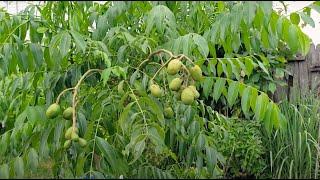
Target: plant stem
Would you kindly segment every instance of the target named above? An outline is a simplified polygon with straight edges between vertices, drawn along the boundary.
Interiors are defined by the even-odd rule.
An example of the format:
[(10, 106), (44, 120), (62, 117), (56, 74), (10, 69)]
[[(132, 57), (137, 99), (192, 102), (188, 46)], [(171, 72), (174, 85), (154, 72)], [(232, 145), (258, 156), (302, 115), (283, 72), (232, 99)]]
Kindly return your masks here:
[(66, 92), (70, 90), (73, 90), (75, 88), (73, 87), (71, 88), (69, 88), (62, 91), (58, 96), (56, 100), (56, 104), (59, 104), (60, 99), (62, 95)]
[(80, 79), (74, 88), (73, 101), (72, 100), (73, 104), (73, 123), (72, 128), (74, 133), (76, 126), (76, 104), (77, 106), (76, 99), (77, 95), (79, 88), (79, 87), (81, 83), (89, 73), (94, 72), (102, 72), (102, 70), (100, 69), (91, 69), (86, 72), (86, 73), (82, 75)]
[[(163, 68), (170, 62), (171, 58), (169, 59), (159, 68), (150, 81), (152, 82), (153, 80), (156, 76), (162, 69)], [(177, 59), (181, 60), (182, 56)]]
[(143, 62), (142, 61), (138, 67), (139, 70), (140, 68), (144, 63), (148, 62), (153, 55), (159, 54), (163, 52), (169, 54), (170, 56), (169, 60), (170, 59), (175, 56), (173, 54), (173, 53), (169, 51), (164, 49), (160, 49), (160, 50), (154, 52), (150, 54), (147, 58), (147, 60), (146, 58)]

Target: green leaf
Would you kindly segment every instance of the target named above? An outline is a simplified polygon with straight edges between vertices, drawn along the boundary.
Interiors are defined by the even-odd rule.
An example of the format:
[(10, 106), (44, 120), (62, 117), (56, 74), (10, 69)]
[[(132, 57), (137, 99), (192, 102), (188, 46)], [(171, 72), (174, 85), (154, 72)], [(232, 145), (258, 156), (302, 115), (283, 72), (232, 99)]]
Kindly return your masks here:
[(319, 13), (320, 13), (320, 6), (314, 3), (309, 6), (309, 7), (313, 9)]
[(39, 69), (42, 65), (43, 61), (43, 52), (41, 46), (38, 44), (31, 43), (30, 45), (30, 49), (33, 57), (34, 57), (35, 63)]
[(277, 105), (273, 103), (273, 106), (271, 118), (273, 126), (277, 129), (280, 127), (281, 121), (280, 123), (281, 118), (281, 114), (279, 109)]
[(227, 99), (229, 106), (232, 107), (236, 100), (238, 96), (239, 89), (239, 85), (238, 82), (232, 81), (230, 85), (229, 84)]
[(246, 73), (249, 77), (250, 76), (254, 68), (254, 64), (252, 59), (247, 57), (245, 57), (245, 61)]
[(82, 50), (82, 52), (85, 52), (86, 47), (86, 43), (83, 37), (80, 33), (76, 32), (77, 31), (70, 30), (70, 32), (75, 42), (75, 46), (76, 45), (78, 49)]
[(111, 72), (112, 69), (110, 68), (106, 68), (108, 69), (104, 69), (101, 74), (101, 78), (103, 81), (103, 82), (104, 87), (109, 79)]
[(38, 155), (35, 149), (33, 148), (32, 147), (29, 151), (28, 156), (28, 164), (32, 171), (35, 171), (38, 166), (39, 162)]
[(251, 91), (251, 87), (246, 87), (246, 88), (243, 92), (241, 100), (241, 106), (242, 110), (246, 116), (246, 117), (250, 116), (248, 115), (250, 108), (250, 99)]
[(274, 120), (272, 120), (273, 116), (272, 118), (273, 111), (274, 105), (273, 107), (273, 102), (269, 102), (267, 107), (266, 109), (266, 113), (264, 119), (264, 125), (266, 129), (268, 134), (270, 135), (273, 125), (272, 121)]
[(216, 80), (213, 91), (213, 96), (215, 101), (217, 101), (220, 97), (222, 92), (225, 87), (226, 81), (225, 79), (220, 78)]
[(263, 27), (261, 33), (261, 37), (262, 43), (265, 48), (269, 48), (269, 38), (267, 30)]
[(2, 164), (0, 167), (0, 179), (9, 179), (9, 168), (8, 164)]
[(211, 147), (207, 147), (206, 145), (206, 153), (208, 169), (213, 171), (215, 166), (217, 163), (217, 158), (215, 149)]
[(253, 89), (252, 87), (250, 97), (250, 106), (253, 112), (254, 110), (255, 112), (256, 105), (256, 101), (258, 96), (258, 92), (257, 89)]
[(294, 25), (292, 24), (289, 29), (288, 40), (288, 44), (291, 50), (291, 51), (296, 52), (298, 50), (299, 46), (297, 39), (297, 29), (296, 25)]
[(258, 120), (263, 120), (265, 114), (266, 108), (268, 101), (268, 96), (267, 98), (265, 94), (264, 94), (262, 94), (258, 96), (256, 100), (255, 113), (255, 118)]
[(24, 177), (24, 166), (23, 159), (20, 157), (16, 157), (14, 163), (14, 168), (15, 176), (16, 178), (20, 178), (20, 179)]
[(208, 97), (212, 89), (212, 87), (214, 82), (215, 81), (211, 78), (206, 77), (203, 83), (203, 91), (205, 98), (209, 98)]
[(113, 169), (113, 171), (118, 173), (120, 174), (124, 174), (128, 171), (128, 167), (124, 160), (118, 154), (115, 150), (107, 141), (100, 137), (96, 137), (96, 140), (97, 146), (102, 153), (105, 158), (110, 165), (111, 169)]
[(46, 27), (38, 27), (37, 30), (38, 33), (44, 33), (49, 29)]
[(159, 121), (164, 123), (164, 117), (163, 112), (157, 103), (150, 98), (151, 97), (146, 96), (145, 97), (139, 98), (139, 102), (143, 102), (146, 103), (151, 110), (151, 112), (156, 114), (156, 116)]
[(163, 5), (158, 5), (154, 7), (153, 7), (151, 11), (149, 12), (146, 23), (146, 33), (149, 34), (154, 26), (156, 26), (157, 30), (159, 33), (163, 33), (166, 26), (166, 25), (172, 29), (176, 28), (176, 22), (175, 17), (171, 10), (167, 7)]
[(145, 148), (145, 139), (142, 139), (142, 140), (136, 143), (134, 147), (134, 159), (128, 164), (131, 164), (135, 162), (142, 154)]
[(310, 25), (310, 26), (314, 28), (315, 26), (314, 20), (308, 15), (306, 13), (302, 12), (297, 12), (301, 17), (303, 21)]
[(197, 34), (193, 33), (193, 39), (194, 43), (198, 46), (199, 51), (202, 55), (202, 56), (206, 58), (207, 57), (209, 53), (209, 49), (208, 44), (206, 40), (206, 39), (201, 36)]
[(61, 38), (60, 45), (59, 44), (60, 51), (62, 55), (62, 57), (65, 57), (67, 55), (71, 45), (71, 36), (69, 35), (70, 34), (65, 32), (61, 34)]

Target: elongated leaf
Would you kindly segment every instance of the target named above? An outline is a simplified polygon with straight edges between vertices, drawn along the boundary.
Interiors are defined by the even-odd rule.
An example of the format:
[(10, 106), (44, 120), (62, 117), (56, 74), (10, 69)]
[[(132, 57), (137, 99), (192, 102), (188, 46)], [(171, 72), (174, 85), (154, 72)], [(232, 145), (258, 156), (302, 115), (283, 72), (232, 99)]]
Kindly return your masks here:
[(86, 43), (83, 37), (80, 33), (76, 32), (77, 31), (70, 30), (70, 32), (75, 42), (75, 46), (76, 45), (78, 49), (82, 50), (84, 52), (86, 48)]
[(38, 155), (35, 149), (33, 148), (31, 148), (28, 154), (28, 164), (31, 169), (31, 170), (35, 171), (38, 166), (39, 162)]
[(2, 164), (0, 167), (0, 179), (9, 179), (9, 168), (8, 164)]
[(228, 93), (227, 100), (230, 107), (232, 107), (236, 100), (238, 96), (239, 89), (238, 84), (239, 86), (238, 82), (232, 81), (230, 85), (229, 84)]
[(248, 113), (250, 109), (250, 101), (251, 89), (250, 87), (246, 87), (246, 88), (243, 92), (241, 100), (241, 106), (242, 110), (246, 116), (247, 117), (248, 117)]
[(288, 41), (290, 49), (294, 52), (296, 52), (298, 49), (299, 45), (297, 39), (298, 32), (296, 31), (298, 31), (296, 25), (291, 25), (289, 29), (289, 34), (288, 38), (289, 37)]
[(14, 168), (15, 176), (16, 178), (20, 178), (20, 179), (24, 177), (24, 171), (25, 173), (24, 167), (24, 163), (22, 158), (20, 157), (16, 157), (14, 163)]
[(193, 34), (193, 39), (194, 43), (198, 46), (199, 51), (202, 55), (202, 56), (206, 58), (207, 57), (209, 53), (209, 49), (208, 44), (206, 40), (206, 39), (201, 36), (197, 34)]
[(264, 125), (266, 129), (268, 134), (270, 135), (273, 125), (273, 119), (272, 114), (273, 116), (274, 107), (272, 102), (269, 102), (267, 108), (266, 107), (266, 112), (263, 122), (264, 120)]
[(98, 137), (96, 137), (97, 146), (102, 153), (105, 158), (110, 165), (111, 169), (113, 169), (113, 171), (119, 173), (123, 173), (123, 174), (127, 172), (128, 168), (124, 160), (117, 154), (115, 150), (107, 141), (102, 138)]
[(303, 21), (310, 25), (310, 26), (314, 28), (315, 26), (314, 20), (309, 16), (305, 13), (303, 12), (297, 12), (301, 17)]
[(214, 100), (217, 101), (220, 97), (222, 92), (225, 87), (226, 81), (225, 79), (217, 79), (214, 86), (213, 93)]
[(112, 69), (110, 68), (108, 68), (104, 70), (103, 71), (101, 74), (101, 78), (103, 81), (103, 82), (104, 87), (109, 79), (111, 72)]
[(212, 78), (205, 78), (204, 82), (203, 83), (203, 91), (205, 98), (208, 98), (209, 94), (211, 94), (211, 92), (214, 81)]
[(265, 96), (267, 95), (262, 94), (258, 96), (256, 100), (255, 112), (255, 116), (257, 120), (263, 120), (265, 114), (268, 101), (268, 97)]

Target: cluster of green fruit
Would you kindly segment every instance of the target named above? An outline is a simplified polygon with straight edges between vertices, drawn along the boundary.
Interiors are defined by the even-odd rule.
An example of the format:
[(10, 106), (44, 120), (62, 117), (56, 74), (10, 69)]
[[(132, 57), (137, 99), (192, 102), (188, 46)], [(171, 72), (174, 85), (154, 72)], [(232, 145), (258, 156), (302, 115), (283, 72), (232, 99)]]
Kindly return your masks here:
[(75, 128), (75, 130), (73, 130), (73, 127), (69, 127), (66, 132), (65, 134), (65, 138), (67, 139), (64, 144), (64, 148), (68, 149), (71, 145), (72, 140), (73, 141), (75, 142), (79, 142), (79, 144), (81, 147), (85, 147), (87, 145), (87, 141), (84, 139), (80, 137), (79, 138), (78, 132), (79, 132), (78, 128)]
[[(79, 137), (78, 132), (78, 128), (75, 128), (75, 130), (73, 130), (73, 127), (69, 127), (66, 132), (65, 134), (65, 138), (67, 139), (64, 144), (64, 148), (69, 148), (71, 144), (71, 141), (78, 142), (81, 147), (83, 147), (87, 145), (87, 141), (84, 139)], [(59, 104), (55, 103), (51, 105), (47, 108), (46, 115), (48, 119), (52, 119), (56, 117), (61, 113), (61, 109)], [(63, 111), (63, 118), (67, 120), (71, 120), (73, 116), (73, 107), (69, 107)]]
[[(200, 95), (195, 86), (193, 85), (184, 85), (184, 80), (180, 77), (175, 77), (169, 84), (169, 89), (177, 92), (177, 98), (187, 105), (191, 105)], [(176, 75), (180, 71), (183, 66), (182, 62), (178, 59), (172, 59), (168, 64), (167, 69), (167, 73), (172, 76)], [(189, 71), (189, 72), (191, 76), (194, 81), (199, 81), (203, 78), (202, 76), (202, 72), (201, 68), (197, 65), (195, 65), (187, 70)], [(153, 96), (158, 98), (162, 96), (163, 92), (159, 85), (155, 84), (152, 81), (151, 84), (149, 88)], [(172, 118), (174, 114), (174, 113), (171, 107), (166, 107), (164, 110), (164, 116), (168, 118)]]

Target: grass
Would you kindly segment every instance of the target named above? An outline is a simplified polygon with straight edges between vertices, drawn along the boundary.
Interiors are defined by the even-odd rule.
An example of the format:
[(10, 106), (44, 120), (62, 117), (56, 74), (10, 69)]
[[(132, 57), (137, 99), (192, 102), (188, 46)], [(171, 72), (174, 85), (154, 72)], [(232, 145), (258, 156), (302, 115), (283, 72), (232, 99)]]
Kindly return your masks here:
[(281, 110), (287, 118), (288, 123), (284, 129), (275, 131), (270, 138), (266, 138), (268, 151), (269, 151), (269, 166), (270, 174), (272, 174), (272, 178), (318, 178), (318, 149), (319, 123), (320, 125), (319, 116), (319, 110), (320, 100), (315, 95), (309, 94), (302, 98), (298, 99), (293, 102), (284, 101), (280, 105)]

